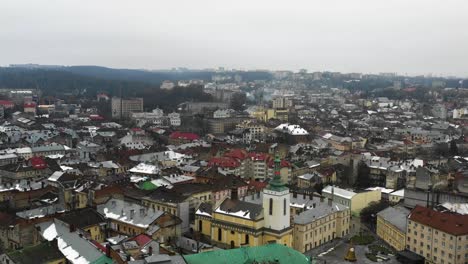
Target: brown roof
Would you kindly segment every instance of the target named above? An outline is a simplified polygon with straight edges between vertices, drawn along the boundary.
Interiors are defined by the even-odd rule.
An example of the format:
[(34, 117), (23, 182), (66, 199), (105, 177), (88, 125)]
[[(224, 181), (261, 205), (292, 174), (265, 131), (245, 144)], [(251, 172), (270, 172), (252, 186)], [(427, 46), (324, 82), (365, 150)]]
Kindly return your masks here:
[(468, 234), (468, 215), (461, 215), (453, 213), (441, 212), (436, 211), (432, 209), (420, 206), (416, 206), (411, 212), (409, 216), (410, 220), (429, 226), (433, 228), (456, 236)]

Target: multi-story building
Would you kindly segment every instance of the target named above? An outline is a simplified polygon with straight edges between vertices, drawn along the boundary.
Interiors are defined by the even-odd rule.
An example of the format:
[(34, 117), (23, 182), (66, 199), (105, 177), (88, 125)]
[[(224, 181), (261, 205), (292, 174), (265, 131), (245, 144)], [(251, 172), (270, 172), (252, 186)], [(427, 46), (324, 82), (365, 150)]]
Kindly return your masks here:
[(333, 203), (330, 199), (329, 202), (314, 203), (312, 208), (301, 213), (294, 218), (293, 245), (294, 249), (303, 252), (308, 251), (332, 240), (338, 237), (343, 237), (349, 233), (350, 217), (350, 213), (349, 208), (340, 204)]
[(129, 118), (133, 112), (142, 112), (143, 110), (143, 98), (130, 98), (126, 99), (115, 97), (113, 97), (111, 101), (112, 117), (113, 118)]
[(389, 207), (381, 211), (377, 215), (377, 224), (376, 231), (377, 235), (390, 245), (396, 250), (400, 251), (405, 249), (406, 242), (406, 238), (407, 218), (411, 210), (405, 208), (401, 206), (396, 206), (394, 207)]
[(462, 264), (468, 262), (468, 215), (462, 215), (450, 212), (439, 212), (427, 207), (417, 206), (409, 213), (406, 235), (406, 249), (411, 251), (425, 258), (425, 263), (444, 264)]
[(293, 102), (292, 99), (285, 97), (277, 97), (272, 100), (272, 105), (274, 109), (282, 109), (289, 108), (293, 106)]
[[(195, 230), (211, 240), (212, 244), (225, 248), (234, 248), (246, 245), (251, 246), (257, 246), (267, 244), (272, 241), (292, 247), (292, 229), (290, 223), (290, 195), (289, 190), (281, 181), (278, 168), (274, 178), (263, 192), (261, 204), (234, 199), (226, 199), (218, 206), (213, 209), (209, 203), (202, 203), (196, 212)], [(277, 169), (279, 166), (279, 159), (276, 159)]]
[(338, 203), (346, 206), (350, 208), (352, 214), (359, 215), (360, 211), (364, 208), (368, 206), (372, 202), (377, 202), (381, 200), (381, 191), (377, 190), (358, 192), (357, 193), (352, 191), (347, 190), (332, 186), (326, 186), (322, 191), (323, 196), (332, 200)]

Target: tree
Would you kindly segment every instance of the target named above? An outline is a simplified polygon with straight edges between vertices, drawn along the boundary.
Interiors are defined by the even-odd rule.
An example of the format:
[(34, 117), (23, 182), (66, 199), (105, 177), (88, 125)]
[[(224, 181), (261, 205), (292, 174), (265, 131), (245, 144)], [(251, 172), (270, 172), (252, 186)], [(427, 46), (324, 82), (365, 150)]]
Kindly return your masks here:
[(370, 224), (371, 227), (375, 227), (376, 223), (377, 215), (377, 213), (385, 209), (390, 206), (389, 205), (387, 201), (380, 200), (382, 201), (376, 202), (372, 202), (366, 207), (362, 209), (360, 213), (361, 221), (364, 223)]
[(356, 187), (361, 188), (366, 188), (370, 187), (370, 169), (365, 162), (361, 161), (358, 165), (357, 175), (356, 184), (355, 182)]
[(235, 110), (237, 111), (241, 111), (244, 110), (246, 101), (246, 97), (245, 93), (235, 93), (232, 97), (230, 103), (230, 107)]

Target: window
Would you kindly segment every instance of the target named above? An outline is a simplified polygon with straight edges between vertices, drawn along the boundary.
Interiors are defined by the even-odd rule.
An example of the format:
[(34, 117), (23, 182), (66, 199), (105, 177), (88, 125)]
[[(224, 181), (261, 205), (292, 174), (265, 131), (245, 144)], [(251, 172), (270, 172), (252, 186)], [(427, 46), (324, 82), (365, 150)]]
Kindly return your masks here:
[(285, 197), (283, 201), (283, 215), (286, 215), (286, 211), (287, 205), (286, 207), (287, 202)]
[(271, 197), (269, 200), (269, 215), (272, 215), (273, 213), (273, 200)]
[(203, 229), (202, 226), (203, 228), (202, 220), (199, 220), (199, 232), (200, 232), (204, 231), (201, 229)]
[(218, 228), (218, 241), (221, 241), (222, 239), (222, 237), (221, 228)]

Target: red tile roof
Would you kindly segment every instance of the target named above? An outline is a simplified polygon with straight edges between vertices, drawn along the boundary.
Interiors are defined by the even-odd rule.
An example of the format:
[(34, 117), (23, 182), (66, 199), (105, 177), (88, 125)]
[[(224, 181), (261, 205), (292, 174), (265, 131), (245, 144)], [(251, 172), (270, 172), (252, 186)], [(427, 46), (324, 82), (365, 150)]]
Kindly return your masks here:
[(429, 208), (417, 205), (411, 212), (409, 216), (409, 220), (416, 222), (429, 226), (433, 228), (455, 236), (464, 235), (468, 235), (468, 215), (461, 215), (452, 213), (444, 212), (439, 212)]
[(214, 157), (210, 159), (208, 163), (208, 166), (216, 166), (224, 168), (235, 168), (240, 166), (240, 163), (236, 159), (228, 157)]
[(172, 139), (181, 139), (192, 140), (196, 140), (200, 138), (197, 134), (185, 132), (176, 131), (170, 134), (172, 135), (168, 136)]
[(265, 153), (257, 153), (253, 152), (248, 154), (249, 158), (250, 158), (255, 161), (266, 161), (271, 159), (272, 160), (270, 155), (269, 155)]
[(147, 244), (152, 241), (151, 237), (148, 236), (144, 234), (140, 234), (135, 237), (130, 239), (130, 241), (134, 241), (141, 247), (145, 246)]
[(226, 157), (229, 157), (241, 160), (244, 160), (248, 155), (247, 151), (243, 149), (233, 149), (223, 155)]
[(249, 187), (247, 188), (252, 189), (258, 192), (258, 191), (262, 191), (263, 189), (267, 187), (268, 183), (264, 182), (257, 181), (253, 180), (249, 181)]
[(13, 107), (14, 105), (15, 104), (11, 101), (5, 100), (0, 100), (0, 105), (7, 107)]
[(92, 120), (104, 120), (104, 118), (103, 117), (99, 115), (93, 115), (95, 114), (91, 115), (88, 117)]
[(43, 169), (47, 168), (47, 164), (43, 158), (41, 157), (33, 157), (28, 161), (30, 161), (33, 168), (36, 169)]
[[(282, 159), (280, 163), (280, 167), (283, 168), (287, 167), (291, 167), (291, 163), (283, 159)], [(269, 167), (274, 167), (274, 161), (272, 158), (268, 163)]]
[(106, 249), (103, 245), (96, 241), (93, 240), (91, 241), (93, 245), (97, 247), (97, 248), (103, 252), (106, 252)]
[(35, 108), (36, 106), (36, 104), (34, 103), (25, 103), (24, 106), (24, 108)]

